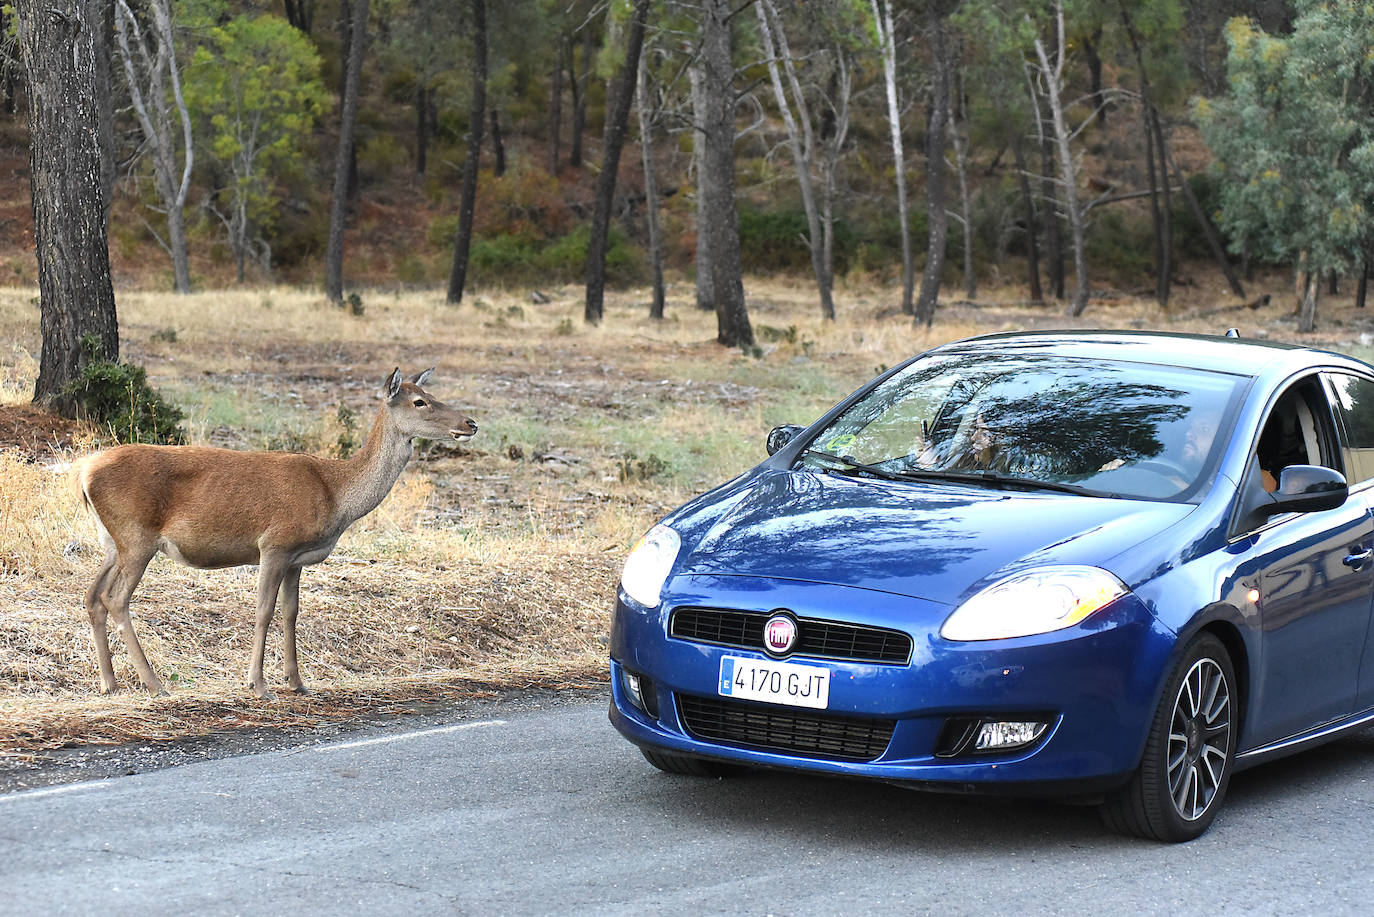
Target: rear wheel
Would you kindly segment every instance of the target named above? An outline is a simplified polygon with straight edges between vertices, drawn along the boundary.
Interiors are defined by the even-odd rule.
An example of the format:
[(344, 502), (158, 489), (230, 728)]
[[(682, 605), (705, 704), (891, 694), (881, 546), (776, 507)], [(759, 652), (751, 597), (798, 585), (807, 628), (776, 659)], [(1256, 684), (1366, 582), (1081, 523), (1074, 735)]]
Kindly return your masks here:
[(717, 778), (737, 775), (745, 769), (741, 766), (654, 749), (641, 747), (640, 752), (649, 763), (663, 772), (676, 775)]
[(1230, 657), (1220, 639), (1205, 633), (1191, 643), (1169, 681), (1153, 719), (1141, 764), (1129, 783), (1107, 799), (1101, 810), (1105, 823), (1115, 831), (1172, 843), (1192, 840), (1207, 830), (1221, 806), (1233, 768), (1237, 733), (1236, 681)]

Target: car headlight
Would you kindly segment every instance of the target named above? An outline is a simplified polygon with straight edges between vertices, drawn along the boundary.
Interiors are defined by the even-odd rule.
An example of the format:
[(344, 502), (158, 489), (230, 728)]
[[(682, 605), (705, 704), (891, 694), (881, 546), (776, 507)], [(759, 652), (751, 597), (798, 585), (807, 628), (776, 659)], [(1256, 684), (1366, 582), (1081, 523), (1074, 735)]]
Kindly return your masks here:
[(660, 523), (651, 529), (636, 544), (626, 559), (621, 578), (621, 587), (630, 598), (647, 607), (655, 607), (659, 604), (661, 590), (680, 549), (680, 537), (674, 530)]
[(1019, 573), (988, 586), (960, 605), (941, 627), (941, 637), (953, 641), (981, 641), (1042, 634), (1075, 625), (1128, 591), (1116, 577), (1102, 569), (1088, 566), (1050, 566)]

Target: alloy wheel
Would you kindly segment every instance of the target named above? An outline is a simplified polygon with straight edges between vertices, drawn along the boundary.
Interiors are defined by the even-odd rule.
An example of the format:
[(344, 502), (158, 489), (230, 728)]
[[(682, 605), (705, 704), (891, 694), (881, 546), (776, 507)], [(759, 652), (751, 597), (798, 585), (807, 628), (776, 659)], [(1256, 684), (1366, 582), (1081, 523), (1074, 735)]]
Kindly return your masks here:
[(1195, 821), (1207, 812), (1224, 783), (1229, 757), (1232, 707), (1230, 686), (1222, 667), (1209, 656), (1195, 662), (1181, 683), (1174, 703), (1167, 743), (1167, 777), (1169, 794), (1178, 815), (1186, 821)]

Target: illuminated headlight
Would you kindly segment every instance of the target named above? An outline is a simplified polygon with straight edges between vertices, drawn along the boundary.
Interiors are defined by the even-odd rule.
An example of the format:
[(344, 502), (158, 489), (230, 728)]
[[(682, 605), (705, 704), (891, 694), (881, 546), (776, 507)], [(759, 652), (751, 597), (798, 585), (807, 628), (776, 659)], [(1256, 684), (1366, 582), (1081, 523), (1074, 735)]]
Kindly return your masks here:
[(652, 608), (659, 604), (662, 588), (680, 549), (680, 536), (672, 529), (661, 524), (655, 526), (639, 540), (626, 559), (621, 579), (621, 587), (630, 598), (642, 605)]
[(1113, 575), (1099, 568), (1086, 566), (1053, 566), (1039, 568), (1013, 575), (982, 590), (960, 605), (941, 627), (941, 637), (953, 641), (983, 641), (1041, 634), (1073, 626), (1127, 592), (1126, 587)]
[(1044, 733), (1047, 727), (1046, 723), (1035, 721), (995, 721), (982, 723), (974, 743), (973, 751), (978, 752), (988, 752), (1013, 749), (1028, 745), (1039, 739)]

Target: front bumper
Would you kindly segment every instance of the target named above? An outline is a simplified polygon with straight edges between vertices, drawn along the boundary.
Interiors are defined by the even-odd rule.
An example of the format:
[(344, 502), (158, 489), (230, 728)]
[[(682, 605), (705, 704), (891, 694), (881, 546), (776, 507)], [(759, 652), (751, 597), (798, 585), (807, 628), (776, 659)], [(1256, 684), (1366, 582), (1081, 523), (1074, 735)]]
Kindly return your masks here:
[[(1077, 626), (1047, 635), (976, 643), (953, 643), (938, 637), (939, 626), (951, 609), (932, 602), (863, 589), (751, 577), (680, 576), (659, 609), (643, 609), (621, 594), (616, 605), (610, 648), (612, 679), (611, 722), (627, 739), (639, 745), (749, 765), (889, 780), (952, 791), (1091, 792), (1122, 782), (1138, 765), (1159, 688), (1177, 641), (1133, 595), (1124, 597)], [(670, 610), (687, 605), (765, 612), (785, 607), (797, 616), (904, 630), (914, 638), (911, 660), (899, 665), (794, 658), (788, 661), (830, 668), (830, 703), (824, 712), (717, 697), (720, 658), (724, 655), (766, 658), (762, 652), (693, 642), (668, 636)], [(801, 753), (750, 741), (710, 740), (695, 734), (683, 717), (683, 702), (696, 699), (724, 705), (740, 715), (782, 713), (786, 719), (841, 717), (847, 722), (891, 721), (891, 740), (868, 760), (847, 760), (814, 750)], [(1050, 726), (1034, 744), (1010, 752), (939, 757), (936, 752), (952, 718), (1044, 719)], [(652, 715), (629, 700), (621, 675), (626, 668), (645, 680), (656, 701)]]

